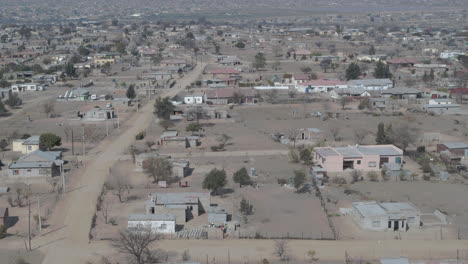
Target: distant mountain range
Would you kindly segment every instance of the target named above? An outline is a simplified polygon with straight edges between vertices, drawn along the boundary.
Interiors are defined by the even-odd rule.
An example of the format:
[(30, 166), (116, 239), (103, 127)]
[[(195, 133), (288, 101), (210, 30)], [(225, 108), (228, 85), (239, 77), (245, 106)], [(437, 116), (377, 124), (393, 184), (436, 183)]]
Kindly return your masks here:
[(46, 5), (50, 7), (66, 7), (93, 6), (97, 7), (101, 5), (107, 9), (109, 6), (154, 9), (162, 8), (167, 10), (167, 8), (208, 10), (212, 9), (229, 11), (231, 9), (239, 9), (265, 7), (272, 8), (297, 9), (318, 9), (341, 12), (350, 11), (354, 12), (389, 11), (393, 11), (438, 9), (453, 8), (457, 7), (468, 8), (468, 0), (0, 0), (1, 7), (29, 7)]

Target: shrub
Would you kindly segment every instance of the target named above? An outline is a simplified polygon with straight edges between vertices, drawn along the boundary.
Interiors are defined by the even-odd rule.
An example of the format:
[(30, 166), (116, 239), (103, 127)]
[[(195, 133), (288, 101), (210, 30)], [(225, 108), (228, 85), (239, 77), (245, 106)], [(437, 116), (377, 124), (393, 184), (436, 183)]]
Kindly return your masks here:
[(368, 177), (370, 181), (375, 182), (379, 181), (378, 180), (378, 174), (375, 172), (371, 172), (373, 171), (369, 172), (368, 171), (367, 177)]
[(332, 177), (331, 183), (336, 184), (342, 185), (343, 184), (347, 184), (347, 182), (345, 178), (341, 177), (334, 177), (333, 179)]
[(145, 138), (146, 134), (143, 130), (142, 132), (138, 133), (135, 137), (136, 140), (143, 140)]

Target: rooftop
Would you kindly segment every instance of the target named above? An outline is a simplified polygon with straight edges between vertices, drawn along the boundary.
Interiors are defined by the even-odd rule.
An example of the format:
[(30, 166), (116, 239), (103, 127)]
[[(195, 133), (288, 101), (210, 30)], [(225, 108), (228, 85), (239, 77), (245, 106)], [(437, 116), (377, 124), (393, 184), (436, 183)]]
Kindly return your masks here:
[(463, 149), (468, 148), (468, 144), (463, 142), (445, 142), (447, 143), (442, 143), (443, 146), (444, 144), (447, 148), (452, 149)]
[(128, 216), (128, 221), (175, 221), (175, 216), (171, 214), (133, 214)]
[(151, 197), (155, 197), (155, 203), (158, 205), (168, 205), (189, 204), (197, 204), (199, 200), (199, 197), (209, 195), (209, 193), (153, 193), (152, 192)]
[(410, 203), (404, 202), (397, 202), (381, 203), (374, 201), (369, 201), (367, 202), (357, 202), (353, 203), (353, 207), (364, 217), (368, 217), (385, 216), (391, 214), (414, 213), (418, 213), (419, 211), (415, 206)]

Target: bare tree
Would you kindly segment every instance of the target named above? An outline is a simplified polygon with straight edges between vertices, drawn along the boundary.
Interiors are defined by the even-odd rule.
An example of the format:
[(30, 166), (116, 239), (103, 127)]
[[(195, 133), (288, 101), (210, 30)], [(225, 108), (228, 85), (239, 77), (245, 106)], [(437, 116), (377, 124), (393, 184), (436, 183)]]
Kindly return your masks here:
[(111, 190), (112, 194), (118, 197), (120, 202), (122, 203), (124, 199), (123, 198), (124, 192), (129, 190), (131, 187), (127, 177), (122, 173), (117, 170), (112, 172), (109, 179), (106, 184), (106, 188), (110, 190)]
[(108, 219), (111, 208), (111, 204), (109, 202), (105, 201), (105, 203), (104, 201), (101, 208), (101, 212), (105, 222), (105, 224), (108, 224)]
[(341, 105), (343, 110), (344, 110), (346, 105), (347, 105), (348, 101), (348, 97), (344, 96), (340, 99), (340, 105)]
[(366, 137), (369, 133), (367, 130), (361, 129), (355, 129), (354, 133), (355, 135), (356, 143), (359, 144), (363, 144), (364, 141)]
[(161, 180), (168, 180), (172, 175), (172, 166), (171, 162), (164, 158), (151, 158), (147, 160), (146, 159), (143, 165), (143, 168), (145, 172), (149, 177), (153, 177), (154, 181), (154, 182), (158, 182)]
[(157, 241), (161, 239), (161, 236), (157, 233), (151, 232), (150, 228), (138, 228), (140, 229), (129, 231), (130, 230), (120, 231), (119, 238), (112, 242), (112, 246), (116, 248), (120, 252), (128, 255), (132, 263), (139, 264), (147, 264), (158, 263), (161, 261), (160, 252), (150, 250)]
[(64, 130), (65, 140), (68, 141), (71, 139), (71, 133), (72, 129), (69, 125), (65, 125), (63, 128)]
[(390, 136), (394, 139), (394, 143), (399, 147), (403, 149), (404, 152), (406, 152), (406, 148), (411, 144), (415, 143), (419, 137), (419, 130), (413, 127), (411, 127), (406, 123), (402, 123), (393, 130), (393, 135), (388, 135)]
[(55, 108), (55, 101), (51, 100), (49, 100), (43, 104), (43, 112), (47, 115), (47, 119), (48, 118), (50, 114), (54, 112)]
[(340, 140), (339, 133), (340, 135), (340, 127), (338, 126), (333, 126), (329, 128), (330, 132), (330, 133), (333, 139), (333, 140), (338, 141)]
[(275, 241), (274, 250), (274, 254), (278, 257), (279, 257), (281, 261), (285, 261), (289, 258), (288, 253), (288, 242), (285, 240), (277, 240)]

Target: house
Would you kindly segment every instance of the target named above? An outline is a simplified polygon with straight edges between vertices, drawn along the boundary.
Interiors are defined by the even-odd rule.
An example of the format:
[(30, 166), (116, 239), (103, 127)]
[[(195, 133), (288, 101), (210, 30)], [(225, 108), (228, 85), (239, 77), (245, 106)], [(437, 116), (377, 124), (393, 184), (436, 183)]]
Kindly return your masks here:
[(422, 98), (422, 94), (423, 92), (417, 89), (413, 88), (391, 88), (393, 89), (383, 90), (382, 89), (381, 93), (383, 97), (393, 97), (397, 99), (411, 99)]
[(12, 94), (11, 88), (0, 88), (0, 100), (5, 100), (9, 99), (11, 92)]
[(80, 88), (75, 88), (68, 91), (66, 91), (64, 95), (59, 95), (58, 99), (70, 101), (86, 101), (90, 99), (91, 95), (89, 91), (87, 89), (79, 87)]
[(39, 150), (40, 136), (32, 136), (26, 139), (17, 139), (13, 141), (13, 145), (12, 147), (14, 152), (21, 152), (22, 154), (26, 154)]
[(195, 93), (188, 95), (184, 96), (184, 103), (187, 104), (203, 104), (204, 102), (204, 93)]
[(208, 209), (208, 223), (210, 224), (219, 225), (226, 224), (228, 219), (228, 215), (226, 210), (225, 209), (218, 206), (210, 206)]
[(205, 74), (211, 74), (213, 78), (230, 77), (237, 76), (235, 77), (239, 76), (240, 72), (240, 71), (237, 70), (232, 68), (215, 68), (213, 69), (208, 69), (210, 70), (205, 69)]
[(116, 117), (115, 113), (113, 108), (109, 107), (104, 108), (96, 107), (98, 108), (93, 108), (93, 109), (84, 113), (83, 118), (84, 120), (89, 121), (103, 121), (112, 119)]
[(51, 151), (45, 152), (40, 150), (36, 150), (20, 158), (16, 161), (14, 161), (8, 166), (9, 171), (9, 175), (11, 178), (34, 177), (51, 177), (60, 176), (62, 172), (63, 168), (63, 160), (61, 160), (61, 151)]
[(457, 104), (453, 104), (451, 100), (449, 99), (429, 99), (427, 104), (421, 105), (421, 109), (429, 113), (436, 114), (447, 114), (452, 113), (454, 114), (459, 113), (460, 107), (461, 106)]
[(461, 142), (445, 142), (447, 143), (443, 143), (437, 144), (437, 152), (440, 153), (443, 151), (448, 151), (460, 157), (463, 157), (468, 156), (468, 144)]
[(255, 95), (254, 90), (250, 89), (243, 89), (227, 87), (228, 88), (222, 88), (210, 89), (206, 91), (205, 96), (205, 102), (213, 104), (220, 104), (241, 103), (245, 103), (249, 104), (256, 103)]
[(94, 64), (101, 66), (108, 63), (111, 64), (115, 64), (117, 61), (121, 56), (119, 53), (106, 52), (104, 53), (98, 53), (93, 56), (93, 60)]
[(189, 161), (185, 160), (174, 160), (173, 162), (172, 160), (173, 171), (173, 175), (178, 178), (184, 178), (190, 175), (190, 165)]
[(368, 91), (375, 90), (385, 90), (393, 88), (393, 81), (389, 79), (362, 79), (358, 80), (350, 80), (348, 83), (348, 87), (353, 88), (361, 88)]
[(310, 81), (311, 79), (310, 75), (304, 74), (293, 74), (291, 78), (291, 83), (294, 83), (292, 84), (297, 85)]
[(169, 131), (171, 130), (167, 131), (164, 131), (162, 135), (160, 137), (159, 144), (164, 146), (175, 147), (180, 147), (185, 148), (194, 147), (198, 146), (199, 142), (199, 137), (197, 136), (178, 136), (178, 131), (173, 131), (175, 130)]
[(160, 65), (164, 67), (176, 67), (182, 70), (184, 70), (188, 65), (186, 60), (182, 59), (168, 59), (161, 61)]
[(163, 80), (169, 80), (173, 78), (173, 73), (169, 71), (159, 71), (151, 73), (150, 73), (144, 76), (143, 75), (143, 79), (156, 80), (156, 81)]
[(9, 208), (5, 207), (0, 207), (0, 225), (2, 225), (6, 227), (8, 227), (9, 221)]
[(417, 59), (411, 58), (395, 58), (393, 59), (387, 60), (386, 63), (390, 65), (402, 67), (411, 67), (421, 62)]
[(145, 202), (146, 214), (171, 214), (175, 216), (176, 220), (176, 224), (183, 224), (197, 216), (204, 214), (211, 204), (210, 193), (199, 193), (184, 192), (180, 193), (150, 193), (148, 196), (149, 199)]
[(446, 51), (441, 52), (439, 56), (439, 58), (444, 59), (457, 59), (459, 55), (460, 56), (465, 55), (465, 53), (461, 51), (450, 51), (444, 50)]
[(400, 203), (393, 202), (385, 203), (381, 203), (373, 201), (366, 202), (356, 202), (352, 204), (350, 215), (359, 227), (366, 230), (377, 231), (407, 231), (410, 229), (417, 229), (420, 227), (421, 223), (420, 211), (413, 204), (408, 202)]
[(334, 99), (338, 99), (344, 97), (369, 97), (371, 96), (370, 92), (362, 88), (345, 88), (343, 89), (335, 89), (330, 92), (330, 97)]
[(296, 89), (301, 92), (309, 93), (324, 92), (330, 92), (335, 89), (339, 89), (348, 88), (348, 87), (347, 83), (342, 81), (336, 80), (331, 80), (323, 79), (321, 80), (312, 80), (301, 83), (296, 86)]
[(370, 107), (373, 109), (386, 110), (386, 109), (393, 110), (398, 107), (395, 101), (390, 98), (380, 98), (371, 97), (369, 100)]
[(150, 231), (154, 233), (167, 234), (174, 234), (176, 230), (176, 219), (174, 215), (168, 214), (133, 214), (128, 216), (128, 230), (132, 231), (135, 230), (147, 229), (152, 230)]
[(42, 91), (44, 90), (43, 87), (35, 83), (28, 83), (26, 84), (16, 84), (11, 86), (11, 91), (16, 93), (20, 92), (35, 91)]
[(386, 163), (394, 163), (401, 164), (403, 160), (403, 150), (400, 149), (393, 145), (368, 145), (364, 146), (332, 147), (320, 147), (314, 148), (313, 158), (317, 165), (329, 172), (342, 172), (348, 169), (366, 171), (378, 171)]
[(242, 64), (240, 60), (237, 56), (219, 56), (217, 60), (218, 63), (224, 66), (233, 66), (240, 65)]

